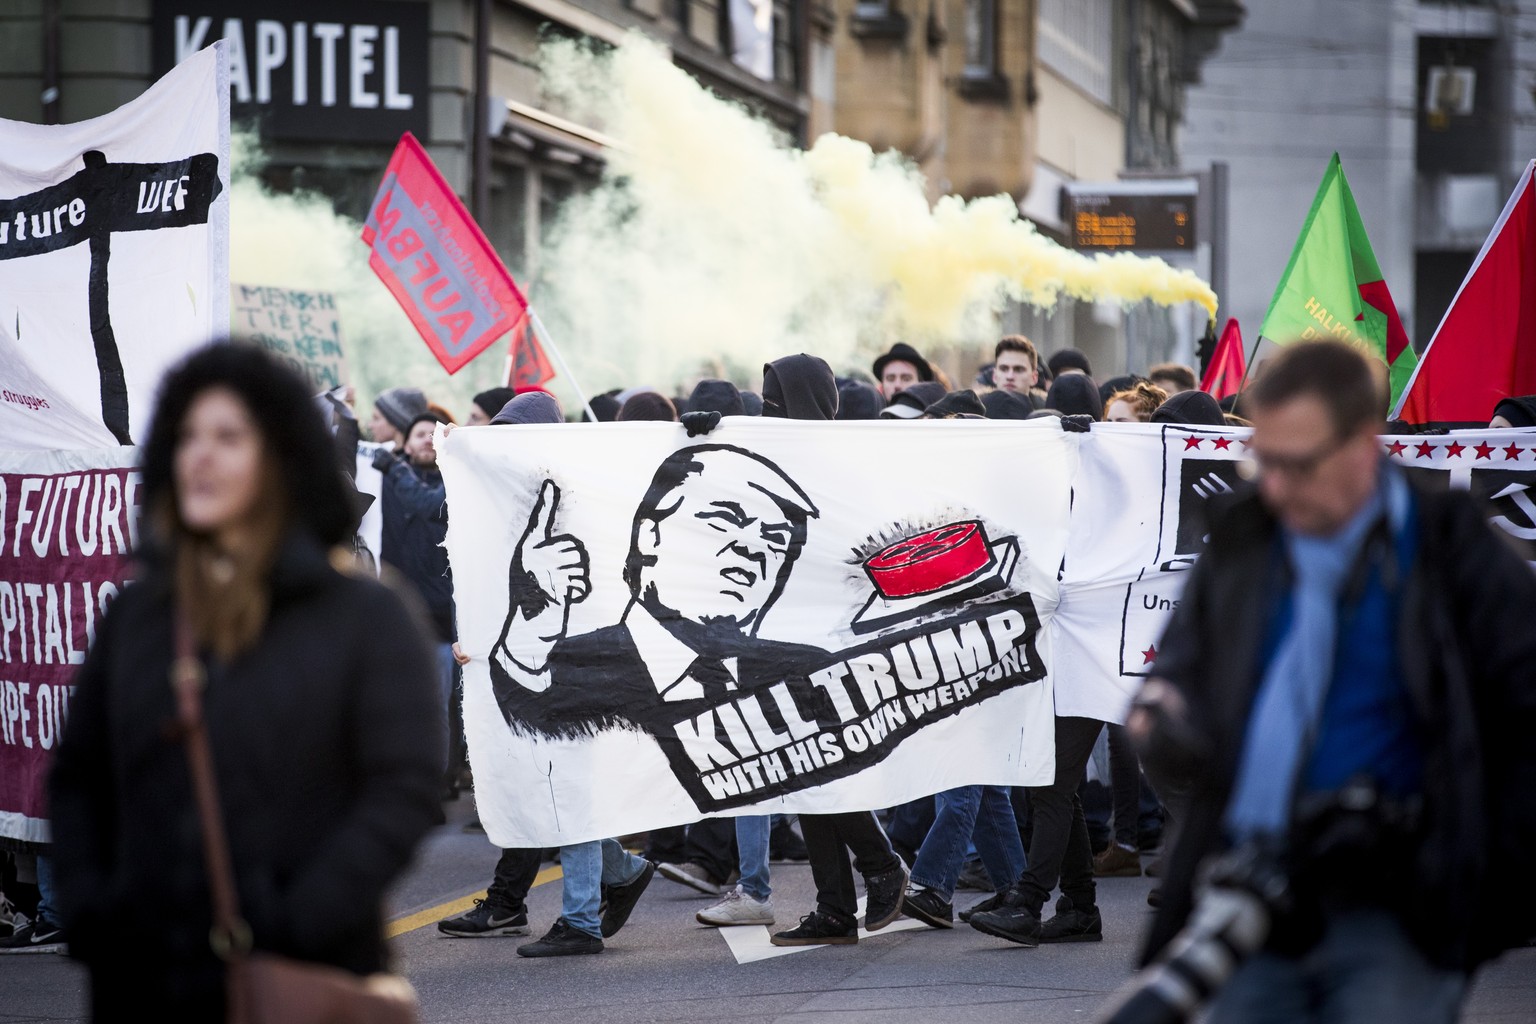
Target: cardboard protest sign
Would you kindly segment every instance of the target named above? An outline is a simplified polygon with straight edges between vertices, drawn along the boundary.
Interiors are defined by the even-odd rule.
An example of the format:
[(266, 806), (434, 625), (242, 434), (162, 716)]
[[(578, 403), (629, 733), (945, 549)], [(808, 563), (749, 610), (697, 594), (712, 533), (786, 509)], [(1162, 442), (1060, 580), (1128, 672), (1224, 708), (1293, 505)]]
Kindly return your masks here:
[[(451, 513), (447, 545), (454, 578), (460, 642), (473, 661), (465, 668), (465, 717), (481, 817), (493, 842), (507, 847), (568, 843), (725, 813), (826, 812), (883, 806), (965, 783), (1042, 784), (1055, 772), (1047, 626), (1055, 608), (1077, 446), (1053, 423), (932, 422), (893, 429), (870, 423), (815, 424), (736, 418), (697, 440), (672, 423), (464, 428), (438, 440)], [(1029, 473), (997, 472), (1001, 464), (1029, 467)]]
[(45, 787), (50, 755), (65, 725), (76, 672), (94, 638), (96, 624), (129, 576), (129, 551), (136, 542), (139, 516), (137, 450), (130, 447), (60, 452), (0, 453), (0, 837), (36, 843), (49, 842)]
[[(43, 381), (77, 411), (94, 415), (121, 445), (144, 433), (155, 390), (166, 368), (191, 349), (228, 331), (228, 68), (222, 41), (190, 58), (128, 104), (103, 117), (68, 125), (42, 125), (0, 120), (0, 318)], [(17, 447), (76, 447), (78, 438), (63, 435), (53, 444), (42, 434)]]
[(268, 350), (310, 382), (316, 392), (326, 391), (350, 382), (343, 346), (341, 322), (334, 295), (328, 292), (234, 283), (231, 287), (232, 327), (234, 334)]

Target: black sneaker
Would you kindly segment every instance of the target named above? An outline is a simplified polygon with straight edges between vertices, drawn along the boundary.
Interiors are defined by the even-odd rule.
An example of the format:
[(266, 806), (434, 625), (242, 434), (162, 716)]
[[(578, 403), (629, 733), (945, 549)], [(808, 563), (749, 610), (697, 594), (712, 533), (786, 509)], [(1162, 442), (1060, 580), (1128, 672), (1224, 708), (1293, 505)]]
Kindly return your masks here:
[(910, 879), (909, 873), (904, 863), (899, 860), (897, 865), (883, 872), (865, 877), (866, 901), (865, 930), (876, 931), (895, 921), (901, 914), (904, 894)]
[(546, 935), (537, 941), (519, 946), (516, 952), (519, 956), (532, 958), (601, 953), (604, 948), (602, 939), (571, 927), (563, 917), (557, 920)]
[(1004, 892), (1001, 904), (996, 909), (973, 913), (969, 922), (970, 926), (984, 933), (1029, 947), (1039, 946), (1041, 937), (1041, 921), (1038, 913), (1025, 904), (1023, 894), (1011, 887)]
[(992, 895), (968, 908), (959, 911), (958, 916), (960, 921), (968, 923), (974, 914), (994, 910), (1003, 905), (1005, 889)]
[(953, 902), (943, 899), (933, 888), (908, 888), (903, 900), (903, 913), (936, 928), (949, 929), (953, 927)]
[(995, 885), (979, 858), (971, 858), (964, 863), (957, 879), (956, 888), (985, 892), (994, 891)]
[(462, 915), (437, 922), (437, 928), (443, 934), (455, 937), (523, 936), (531, 934), (525, 909), (514, 911), (482, 899), (476, 899), (474, 908)]
[(1040, 926), (1040, 943), (1095, 942), (1102, 941), (1102, 924), (1100, 912), (1095, 905), (1082, 910), (1064, 895), (1057, 902), (1055, 915)]
[(26, 952), (57, 952), (63, 948), (64, 936), (60, 927), (47, 921), (27, 922), (14, 930), (10, 936), (0, 940), (0, 954), (10, 954)]
[(601, 933), (603, 938), (610, 938), (624, 926), (640, 897), (650, 883), (656, 871), (656, 866), (647, 861), (635, 879), (627, 883), (606, 888), (606, 899), (601, 921)]
[(792, 946), (830, 944), (856, 944), (858, 940), (858, 930), (856, 920), (844, 920), (818, 910), (801, 918), (800, 925), (796, 928), (773, 934), (770, 941), (774, 946)]

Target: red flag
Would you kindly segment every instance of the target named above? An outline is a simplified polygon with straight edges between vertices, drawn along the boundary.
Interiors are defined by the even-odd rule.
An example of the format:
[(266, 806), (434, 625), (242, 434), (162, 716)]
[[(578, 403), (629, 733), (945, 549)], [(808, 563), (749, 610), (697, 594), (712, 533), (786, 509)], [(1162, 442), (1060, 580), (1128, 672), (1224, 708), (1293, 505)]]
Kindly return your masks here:
[(1238, 322), (1235, 318), (1230, 318), (1223, 329), (1223, 333), (1200, 385), (1200, 390), (1210, 394), (1218, 401), (1240, 392), (1246, 371), (1246, 357)]
[(511, 333), (511, 343), (509, 351), (507, 385), (520, 392), (529, 388), (540, 388), (555, 375), (555, 371), (540, 343), (530, 315), (524, 315)]
[(1486, 424), (1501, 398), (1536, 393), (1536, 186), (1532, 186), (1536, 161), (1531, 161), (1525, 171), (1442, 320), (1392, 416), (1413, 423)]
[(399, 141), (369, 212), (361, 239), (373, 249), (368, 262), (401, 305), (434, 355), (451, 375), (517, 324), (527, 309), (526, 300), (486, 238), (413, 135), (407, 132)]

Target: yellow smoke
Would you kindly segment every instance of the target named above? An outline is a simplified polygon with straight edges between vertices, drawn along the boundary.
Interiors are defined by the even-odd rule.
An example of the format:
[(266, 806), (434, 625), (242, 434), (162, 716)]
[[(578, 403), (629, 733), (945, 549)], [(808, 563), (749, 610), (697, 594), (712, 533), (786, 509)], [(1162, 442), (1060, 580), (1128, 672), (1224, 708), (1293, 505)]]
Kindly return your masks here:
[(1063, 248), (1034, 230), (1007, 195), (964, 201), (948, 196), (930, 208), (921, 177), (902, 159), (841, 136), (823, 135), (808, 152), (797, 150), (764, 123), (707, 91), (639, 36), (602, 56), (571, 43), (553, 43), (543, 50), (545, 81), (556, 103), (620, 140), (599, 187), (567, 204), (530, 296), (595, 388), (635, 382), (665, 383), (720, 354), (751, 376), (766, 359), (801, 350), (821, 354), (838, 367), (868, 364), (868, 354), (899, 338), (919, 345), (993, 339), (997, 314), (1010, 299), (1049, 308), (1061, 297), (1169, 305), (1194, 301), (1214, 315), (1216, 295), (1196, 274), (1132, 254), (1086, 256)]

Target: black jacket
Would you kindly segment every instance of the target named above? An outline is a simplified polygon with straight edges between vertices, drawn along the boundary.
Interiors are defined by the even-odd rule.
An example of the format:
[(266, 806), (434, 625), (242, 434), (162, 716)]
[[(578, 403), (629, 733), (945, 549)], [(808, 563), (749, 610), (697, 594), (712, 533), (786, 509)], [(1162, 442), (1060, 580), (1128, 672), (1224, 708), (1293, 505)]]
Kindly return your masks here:
[[(1425, 832), (1409, 866), (1415, 880), (1396, 909), (1419, 947), (1442, 967), (1468, 968), (1528, 938), (1536, 910), (1536, 741), (1536, 636), (1529, 619), (1536, 606), (1536, 576), (1493, 531), (1466, 494), (1415, 491), (1417, 540), (1413, 565), (1401, 585), (1395, 643), (1425, 760)], [(1247, 496), (1218, 520), (1161, 643), (1154, 673), (1177, 686), (1191, 709), (1192, 723), (1209, 748), (1190, 777), (1190, 806), (1166, 872), (1163, 901), (1143, 956), (1149, 960), (1180, 930), (1191, 912), (1195, 873), (1201, 861), (1224, 846), (1222, 825), (1261, 672), (1263, 637), (1288, 585), (1277, 523), (1255, 496)], [(1176, 771), (1164, 733), (1154, 737), (1148, 758), (1167, 773)]]
[(442, 547), (447, 531), (446, 489), (440, 472), (434, 469), (418, 470), (402, 459), (395, 459), (384, 474), (381, 513), (381, 561), (400, 572), (417, 589), (431, 616), (439, 641), (447, 643), (456, 639), (452, 578), (446, 549)]
[[(383, 967), (381, 898), (434, 820), (443, 737), (425, 625), (384, 585), (334, 572), (317, 542), (292, 540), (273, 571), (271, 615), (255, 648), (228, 665), (210, 664), (205, 713), (241, 903), (256, 947), (364, 973)], [(171, 602), (165, 575), (152, 570), (112, 604), (82, 669), (50, 780), (56, 884), (72, 953), (89, 963), (96, 1019), (141, 1016), (145, 1007), (159, 1019), (213, 1019), (222, 1001), (222, 972), (208, 945), (211, 910), (198, 821), (168, 679), (173, 646)]]

